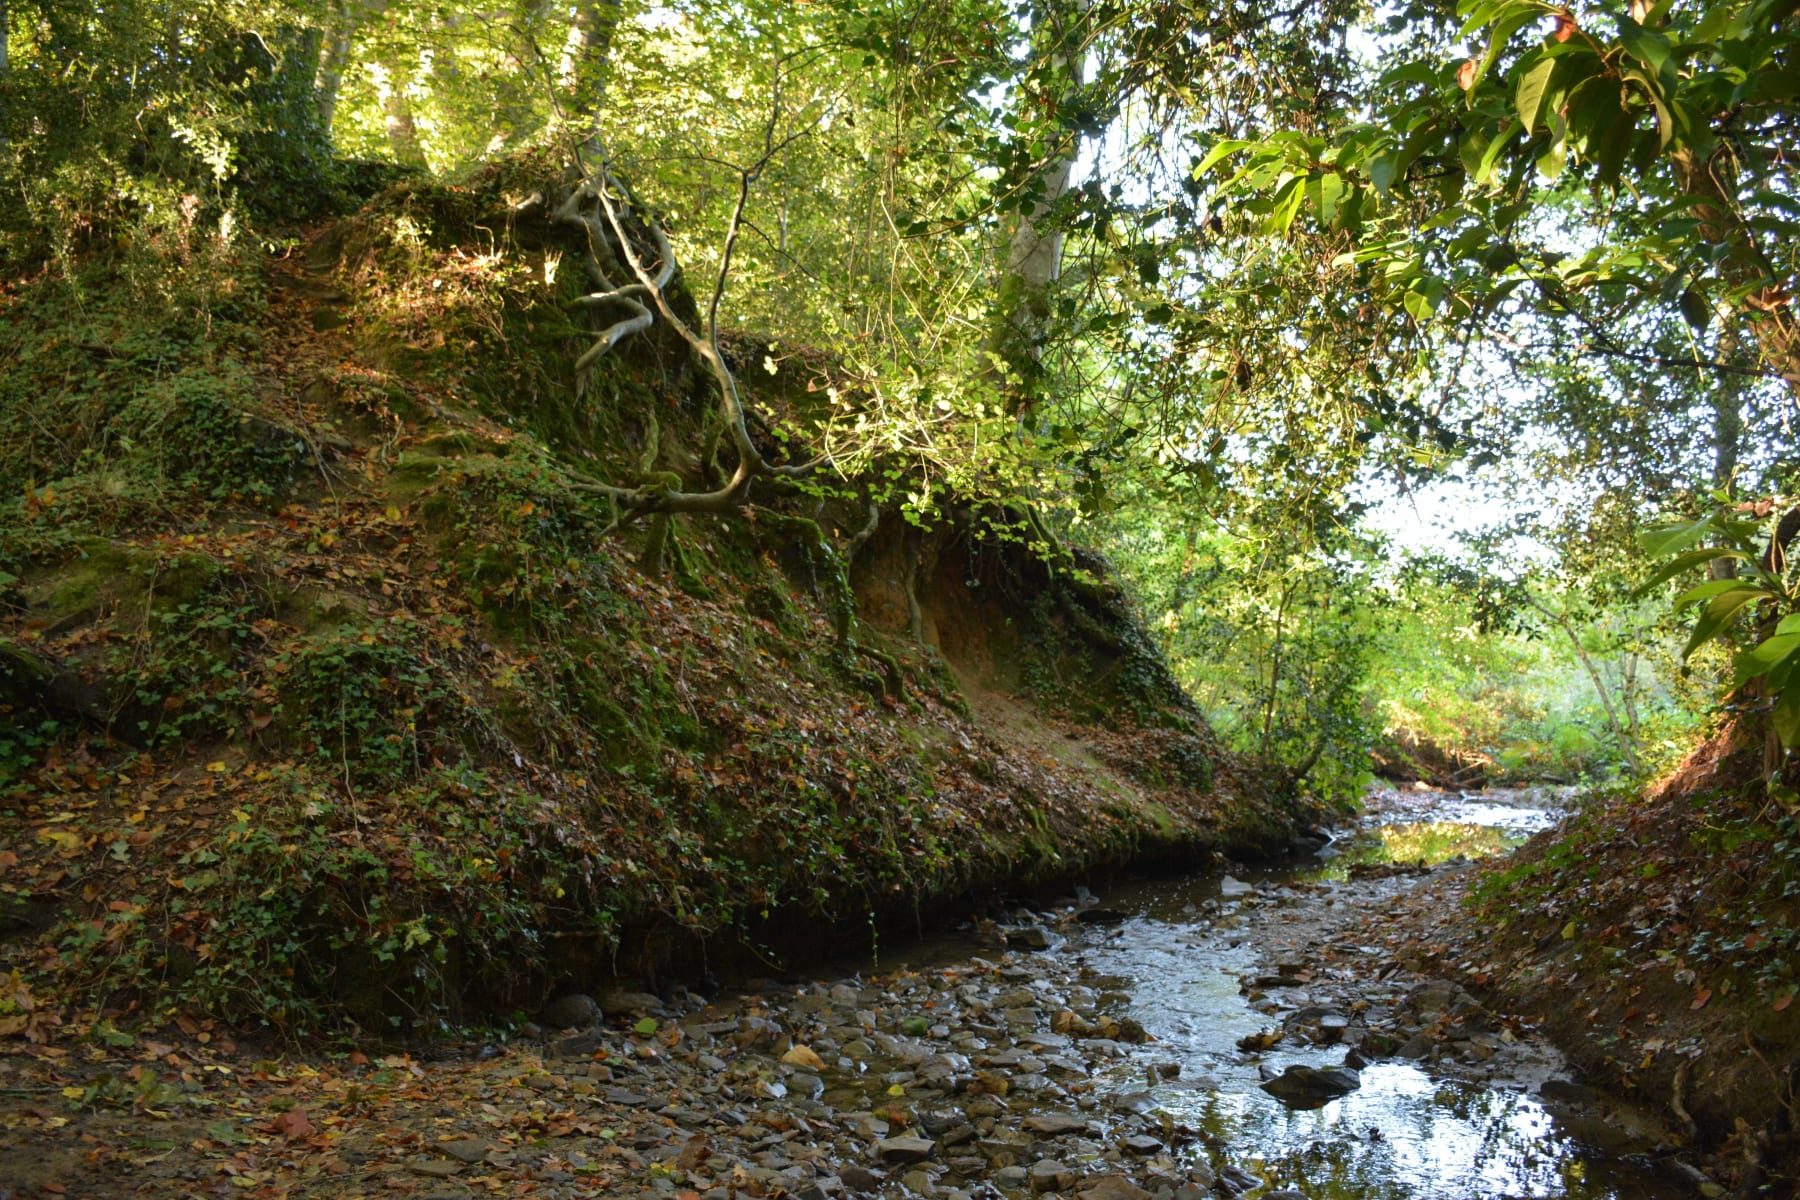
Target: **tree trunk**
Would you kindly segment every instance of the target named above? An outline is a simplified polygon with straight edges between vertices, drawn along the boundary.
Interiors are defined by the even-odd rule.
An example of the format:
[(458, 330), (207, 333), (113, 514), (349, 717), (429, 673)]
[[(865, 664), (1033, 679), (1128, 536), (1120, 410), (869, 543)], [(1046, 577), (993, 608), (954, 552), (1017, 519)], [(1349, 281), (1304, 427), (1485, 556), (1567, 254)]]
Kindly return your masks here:
[(403, 165), (424, 169), (428, 164), (418, 134), (410, 101), (405, 92), (412, 78), (399, 54), (388, 54), (370, 67), (383, 108), (385, 128), (394, 157)]
[(1550, 608), (1527, 594), (1526, 603), (1557, 625), (1565, 634), (1596, 691), (1609, 725), (1618, 741), (1627, 766), (1634, 775), (1640, 773), (1641, 767), (1636, 748), (1635, 738), (1622, 722), (1603, 678), (1592, 658), (1582, 644), (1578, 633), (1566, 614)]
[[(1064, 141), (1053, 146), (1036, 180), (1036, 195), (1016, 218), (1009, 237), (997, 298), (998, 316), (993, 341), (994, 354), (1009, 372), (1016, 373), (1023, 387), (1016, 406), (1021, 415), (1034, 408), (1042, 370), (1043, 341), (1048, 329), (1053, 288), (1060, 276), (1064, 234), (1049, 220), (1055, 206), (1068, 192), (1081, 144), (1078, 134), (1069, 133)], [(1080, 88), (1085, 70), (1078, 57), (1082, 52), (1076, 18), (1087, 10), (1088, 0), (1040, 0), (1032, 6), (1033, 38), (1049, 56), (1053, 76), (1068, 72), (1070, 90)]]
[(0, 152), (8, 148), (11, 119), (10, 105), (5, 100), (7, 88), (10, 83), (10, 58), (9, 51), (10, 29), (10, 10), (7, 0), (0, 0)]
[(349, 66), (356, 25), (356, 9), (351, 0), (337, 0), (330, 9), (316, 81), (317, 113), (321, 128), (328, 138), (331, 133), (345, 69)]
[(621, 16), (622, 0), (578, 0), (568, 32), (557, 76), (558, 90), (563, 109), (563, 119), (569, 125), (593, 135), (596, 121), (603, 107), (604, 91), (611, 45)]

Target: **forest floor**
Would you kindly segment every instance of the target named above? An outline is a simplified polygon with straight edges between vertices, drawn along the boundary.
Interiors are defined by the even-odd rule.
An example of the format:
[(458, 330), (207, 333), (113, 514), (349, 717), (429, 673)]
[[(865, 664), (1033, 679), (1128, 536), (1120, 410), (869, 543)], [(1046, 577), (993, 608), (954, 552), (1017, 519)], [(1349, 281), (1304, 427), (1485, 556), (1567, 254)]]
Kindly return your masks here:
[[(952, 940), (903, 952), (911, 963), (882, 970), (756, 981), (708, 999), (683, 989), (566, 999), (548, 1019), (493, 1038), (408, 1054), (342, 1045), (322, 1052), (235, 1044), (224, 1030), (198, 1026), (80, 1046), (14, 1046), (0, 1063), (0, 1121), (11, 1149), (0, 1153), (0, 1197), (314, 1197), (641, 1196), (648, 1200), (889, 1197), (1074, 1196), (1084, 1200), (1201, 1200), (1201, 1196), (1339, 1196), (1313, 1187), (1317, 1158), (1177, 1116), (1196, 1093), (1252, 1090), (1296, 1061), (1409, 1064), (1450, 1083), (1521, 1090), (1618, 1153), (1652, 1148), (1645, 1191), (1597, 1194), (1682, 1195), (1706, 1179), (1686, 1162), (1683, 1131), (1660, 1131), (1631, 1105), (1568, 1082), (1550, 1043), (1569, 1032), (1556, 1013), (1516, 1008), (1492, 988), (1494, 949), (1468, 914), (1485, 869), (1457, 860), (1439, 868), (1355, 867), (1344, 880), (1203, 884), (1216, 898), (1185, 910), (1196, 935), (1185, 948), (1157, 935), (1146, 948), (1193, 974), (1219, 946), (1235, 946), (1232, 983), (1264, 1030), (1217, 1054), (1201, 1054), (1158, 1020), (1148, 991), (1169, 984), (1153, 970), (1135, 979), (1108, 969), (1109, 954), (1148, 927), (1082, 921), (1077, 907), (1012, 911)], [(1363, 1158), (1383, 1153), (1379, 1130), (1333, 1151)]]

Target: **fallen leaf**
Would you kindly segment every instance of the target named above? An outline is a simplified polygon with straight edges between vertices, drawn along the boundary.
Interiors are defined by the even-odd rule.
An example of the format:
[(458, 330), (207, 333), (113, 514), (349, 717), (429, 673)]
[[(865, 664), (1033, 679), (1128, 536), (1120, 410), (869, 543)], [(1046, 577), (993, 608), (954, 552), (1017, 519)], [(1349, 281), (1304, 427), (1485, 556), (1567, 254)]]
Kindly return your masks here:
[(300, 1108), (294, 1108), (280, 1115), (275, 1122), (276, 1129), (292, 1141), (313, 1136), (318, 1132), (310, 1121), (305, 1110)]
[(819, 1055), (808, 1046), (801, 1044), (797, 1044), (781, 1056), (780, 1061), (787, 1064), (804, 1067), (813, 1070), (824, 1070), (825, 1064)]
[(1792, 1003), (1795, 997), (1795, 992), (1791, 990), (1778, 997), (1771, 1005), (1772, 1011), (1778, 1012), (1785, 1011)]
[(1705, 1007), (1712, 997), (1713, 991), (1709, 988), (1702, 988), (1696, 994), (1690, 1006), (1690, 1010), (1697, 1011)]

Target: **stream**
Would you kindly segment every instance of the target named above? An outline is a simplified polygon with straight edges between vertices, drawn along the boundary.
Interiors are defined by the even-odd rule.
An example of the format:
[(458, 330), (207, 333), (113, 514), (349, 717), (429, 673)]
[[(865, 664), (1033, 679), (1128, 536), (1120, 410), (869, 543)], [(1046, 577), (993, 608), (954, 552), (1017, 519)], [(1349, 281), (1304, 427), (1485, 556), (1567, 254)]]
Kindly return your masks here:
[[(1178, 1077), (1149, 1086), (1148, 1095), (1173, 1121), (1197, 1128), (1215, 1145), (1255, 1148), (1252, 1166), (1315, 1198), (1562, 1197), (1581, 1200), (1689, 1195), (1644, 1165), (1656, 1131), (1646, 1119), (1567, 1084), (1567, 1071), (1554, 1049), (1501, 1031), (1498, 1043), (1486, 1034), (1432, 1049), (1433, 1062), (1386, 1057), (1363, 1065), (1357, 1090), (1314, 1109), (1292, 1109), (1261, 1089), (1262, 1076), (1296, 1065), (1333, 1068), (1347, 1057), (1339, 1038), (1286, 1037), (1266, 1051), (1245, 1052), (1240, 1043), (1314, 1008), (1375, 1023), (1401, 1006), (1412, 982), (1387, 984), (1354, 961), (1357, 954), (1379, 962), (1377, 949), (1331, 938), (1335, 909), (1352, 902), (1378, 911), (1386, 893), (1414, 883), (1416, 876), (1383, 874), (1388, 864), (1422, 862), (1426, 865), (1505, 852), (1559, 817), (1555, 792), (1525, 791), (1456, 794), (1377, 791), (1360, 825), (1341, 834), (1319, 857), (1282, 870), (1246, 871), (1228, 884), (1217, 875), (1153, 882), (1108, 895), (1106, 904), (1128, 915), (1104, 933), (1082, 932), (1066, 948), (1075, 960), (1130, 996), (1129, 1012), (1157, 1041), (1158, 1052), (1182, 1068)], [(1296, 986), (1245, 989), (1243, 980), (1260, 976), (1305, 979)], [(1124, 1066), (1109, 1073), (1112, 1086), (1142, 1089), (1145, 1081)]]

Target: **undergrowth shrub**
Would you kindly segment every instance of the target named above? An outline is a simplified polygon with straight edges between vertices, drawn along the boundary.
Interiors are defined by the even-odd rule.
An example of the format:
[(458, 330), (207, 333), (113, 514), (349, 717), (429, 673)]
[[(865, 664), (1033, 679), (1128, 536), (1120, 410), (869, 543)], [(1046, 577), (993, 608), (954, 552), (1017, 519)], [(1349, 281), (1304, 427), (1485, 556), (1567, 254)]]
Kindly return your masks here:
[(348, 785), (390, 783), (423, 773), (434, 762), (461, 757), (460, 731), (472, 715), (451, 677), (428, 655), (423, 633), (415, 623), (395, 617), (366, 625), (348, 624), (310, 634), (272, 661), (271, 668), (281, 674), (284, 714), (307, 754), (323, 764), (338, 764)]
[(517, 1002), (544, 981), (546, 930), (581, 926), (598, 938), (613, 929), (611, 862), (597, 839), (569, 823), (551, 819), (541, 799), (513, 791), (500, 779), (461, 766), (437, 771), (366, 809), (340, 794), (318, 769), (299, 765), (266, 772), (266, 788), (232, 808), (229, 820), (183, 853), (163, 895), (111, 896), (97, 916), (70, 922), (62, 932), (59, 967), (83, 986), (121, 1001), (136, 1000), (158, 1015), (200, 1010), (297, 1035), (353, 1020), (377, 1032), (433, 1030), (458, 1017), (460, 1001), (470, 997), (496, 1007)]

